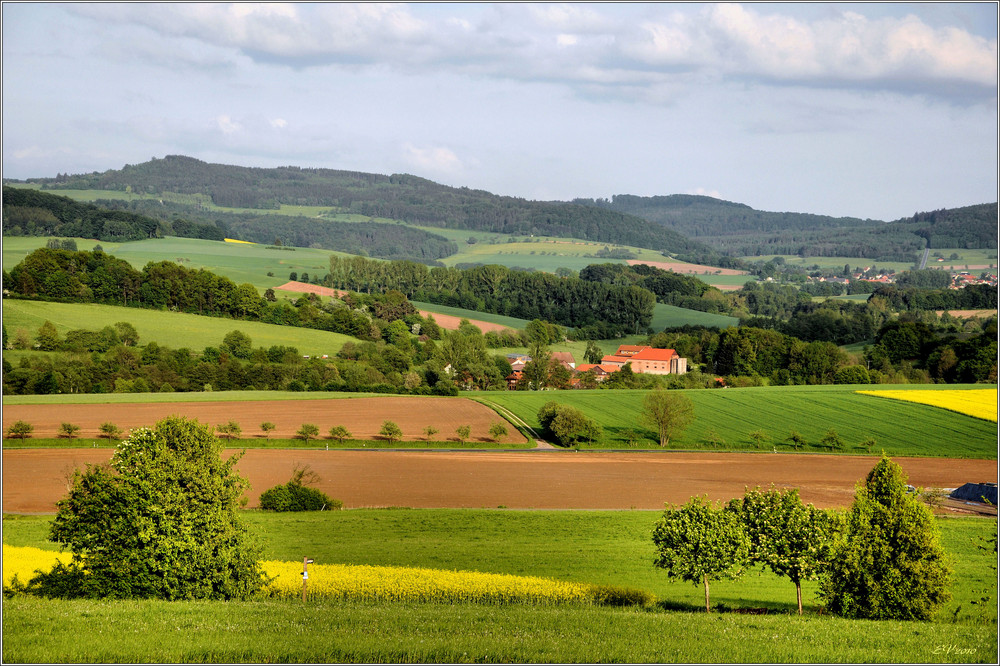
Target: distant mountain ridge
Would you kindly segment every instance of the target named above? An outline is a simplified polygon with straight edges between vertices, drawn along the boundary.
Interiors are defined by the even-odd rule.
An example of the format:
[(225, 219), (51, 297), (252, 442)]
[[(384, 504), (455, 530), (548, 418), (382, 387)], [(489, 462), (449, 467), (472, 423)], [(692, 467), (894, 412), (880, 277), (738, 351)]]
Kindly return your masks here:
[(572, 237), (613, 244), (623, 244), (680, 254), (710, 252), (709, 248), (665, 227), (648, 224), (643, 218), (566, 202), (538, 202), (465, 188), (448, 187), (417, 176), (402, 174), (385, 175), (348, 171), (293, 167), (261, 168), (211, 164), (189, 157), (173, 155), (107, 172), (31, 180), (47, 189), (100, 189), (155, 194), (165, 191), (208, 194), (217, 206), (275, 210), (280, 204), (329, 206), (343, 212), (399, 220), (425, 226), (485, 231), (503, 234)]
[[(170, 192), (208, 195), (217, 206), (265, 210), (278, 208), (281, 204), (327, 206), (337, 211), (398, 220), (422, 226), (483, 231), (502, 234), (557, 236), (650, 248), (693, 262), (724, 265), (733, 257), (778, 254), (809, 256), (844, 256), (886, 261), (913, 261), (925, 247), (995, 248), (997, 244), (997, 203), (920, 213), (893, 222), (802, 213), (758, 211), (747, 205), (699, 195), (667, 195), (647, 197), (623, 194), (607, 199), (575, 199), (571, 202), (533, 201), (466, 188), (449, 187), (408, 173), (388, 175), (330, 169), (289, 167), (265, 168), (212, 164), (187, 156), (169, 155), (164, 158), (105, 172), (29, 180), (48, 190), (79, 189), (130, 191), (149, 195)], [(294, 234), (308, 240), (314, 232), (297, 228), (311, 223), (300, 217)], [(442, 250), (434, 247), (426, 258), (440, 257)]]

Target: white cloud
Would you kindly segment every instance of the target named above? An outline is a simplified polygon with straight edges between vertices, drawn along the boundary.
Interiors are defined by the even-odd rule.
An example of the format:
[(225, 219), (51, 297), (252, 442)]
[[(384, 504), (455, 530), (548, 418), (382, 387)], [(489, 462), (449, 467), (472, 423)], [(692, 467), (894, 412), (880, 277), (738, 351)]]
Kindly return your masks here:
[(269, 124), (274, 128), (278, 129), (282, 129), (286, 128), (288, 123), (285, 119), (281, 118), (274, 118), (269, 120)]
[(687, 194), (705, 196), (714, 198), (719, 199), (723, 199), (723, 198), (719, 191), (712, 189), (708, 189), (701, 187), (696, 188), (688, 191)]
[(402, 148), (403, 158), (406, 163), (419, 170), (440, 173), (456, 173), (462, 169), (462, 162), (454, 152), (447, 148), (441, 146), (419, 147), (407, 142)]
[(222, 133), (227, 135), (242, 131), (242, 126), (239, 122), (235, 121), (228, 115), (220, 115), (215, 118), (215, 124)]

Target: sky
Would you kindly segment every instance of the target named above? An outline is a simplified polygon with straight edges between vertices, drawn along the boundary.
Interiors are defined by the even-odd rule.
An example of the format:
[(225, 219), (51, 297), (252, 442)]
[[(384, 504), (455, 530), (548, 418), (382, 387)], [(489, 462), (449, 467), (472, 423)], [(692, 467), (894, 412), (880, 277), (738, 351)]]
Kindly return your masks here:
[(892, 220), (926, 211), (998, 200), (997, 3), (471, 3), (359, 4), (4, 3), (2, 7), (2, 176), (17, 179), (117, 169), (173, 154), (238, 166), (297, 166), (418, 175), (441, 183), (541, 201), (633, 195), (703, 194), (768, 210)]

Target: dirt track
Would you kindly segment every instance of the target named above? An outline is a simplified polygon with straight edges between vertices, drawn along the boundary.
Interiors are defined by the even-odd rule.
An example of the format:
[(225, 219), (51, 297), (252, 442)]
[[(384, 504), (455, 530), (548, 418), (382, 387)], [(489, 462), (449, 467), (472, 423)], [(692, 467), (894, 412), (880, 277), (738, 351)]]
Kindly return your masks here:
[[(212, 426), (234, 420), (242, 427), (244, 437), (260, 437), (260, 423), (268, 420), (277, 426), (270, 436), (274, 438), (291, 438), (304, 423), (317, 424), (321, 436), (326, 436), (332, 426), (343, 425), (358, 439), (375, 439), (385, 419), (398, 423), (406, 440), (421, 439), (426, 426), (435, 426), (440, 440), (454, 438), (457, 426), (470, 425), (473, 440), (486, 440), (491, 423), (501, 420), (495, 412), (479, 403), (463, 398), (408, 396), (384, 396), (376, 398), (323, 399), (273, 401), (100, 404), (4, 405), (2, 423), (4, 432), (18, 419), (34, 425), (33, 437), (57, 437), (63, 421), (80, 425), (79, 437), (98, 438), (100, 424), (111, 421), (126, 431), (132, 428), (152, 425), (158, 420), (177, 413)], [(514, 427), (508, 427), (507, 443), (522, 443), (527, 441)]]
[[(599, 509), (662, 509), (664, 502), (682, 503), (695, 494), (707, 494), (712, 499), (725, 500), (742, 494), (747, 486), (799, 487), (802, 499), (821, 507), (847, 507), (853, 499), (854, 487), (878, 460), (874, 457), (781, 454), (533, 451), (513, 452), (258, 450), (248, 450), (237, 467), (251, 482), (250, 505), (255, 507), (261, 491), (287, 481), (295, 464), (309, 464), (323, 480), (317, 486), (350, 508), (391, 506), (476, 508)], [(66, 478), (76, 466), (109, 460), (111, 450), (65, 449), (57, 450), (9, 450), (3, 452), (3, 511), (11, 513), (54, 512), (56, 501), (66, 493)], [(955, 488), (966, 482), (996, 480), (997, 461), (915, 458), (897, 458), (914, 486)]]

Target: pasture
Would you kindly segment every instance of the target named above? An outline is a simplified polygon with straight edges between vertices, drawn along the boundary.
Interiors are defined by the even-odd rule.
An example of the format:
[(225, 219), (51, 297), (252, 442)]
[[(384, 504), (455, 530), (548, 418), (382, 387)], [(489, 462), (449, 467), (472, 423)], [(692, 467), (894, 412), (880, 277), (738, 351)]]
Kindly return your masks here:
[[(670, 581), (652, 566), (651, 532), (659, 511), (600, 512), (395, 509), (292, 514), (245, 513), (268, 559), (295, 561), (307, 556), (320, 563), (408, 566), (539, 576), (574, 582), (633, 586), (653, 592), (660, 602), (644, 609), (562, 605), (329, 601), (181, 602), (137, 601), (70, 601), (11, 598), (3, 602), (4, 661), (53, 662), (537, 662), (560, 663), (654, 662), (773, 663), (777, 662), (876, 663), (925, 662), (996, 662), (996, 608), (986, 607), (984, 617), (970, 603), (982, 588), (997, 593), (990, 556), (975, 545), (995, 531), (995, 520), (939, 518), (943, 543), (955, 568), (952, 599), (931, 623), (851, 621), (817, 614), (814, 582), (804, 584), (805, 616), (794, 616), (794, 585), (767, 572), (753, 570), (741, 580), (712, 582), (713, 614), (700, 613), (701, 585)], [(45, 538), (49, 516), (10, 516), (4, 518), (4, 543), (55, 549)]]
[[(789, 450), (791, 444), (786, 440), (794, 429), (806, 439), (805, 451), (831, 451), (820, 441), (831, 428), (844, 440), (844, 447), (837, 451), (858, 453), (864, 440), (875, 439), (874, 452), (884, 451), (890, 455), (983, 458), (996, 458), (996, 424), (931, 406), (882, 399), (855, 393), (868, 386), (796, 386), (682, 391), (693, 402), (695, 419), (685, 432), (671, 441), (671, 449), (756, 449), (749, 435), (753, 430), (766, 433), (761, 448)], [(537, 412), (548, 400), (569, 404), (581, 410), (603, 426), (605, 439), (592, 447), (628, 448), (630, 438), (634, 447), (646, 448), (655, 446), (653, 430), (640, 425), (644, 390), (584, 391), (564, 391), (480, 393), (478, 397), (488, 403), (494, 403), (509, 409), (533, 428), (539, 429)], [(961, 386), (940, 386), (944, 390), (960, 390)], [(915, 390), (927, 385), (914, 385)]]
[(2, 305), (4, 324), (12, 338), (19, 329), (25, 329), (32, 339), (46, 320), (53, 322), (61, 338), (67, 331), (77, 329), (96, 330), (124, 321), (133, 325), (138, 333), (140, 346), (152, 341), (171, 348), (186, 347), (195, 351), (220, 345), (225, 335), (234, 330), (240, 330), (250, 337), (254, 347), (269, 347), (275, 345), (296, 347), (303, 355), (335, 355), (345, 342), (356, 340), (350, 336), (326, 331), (166, 311), (94, 304), (82, 304), (4, 299)]

